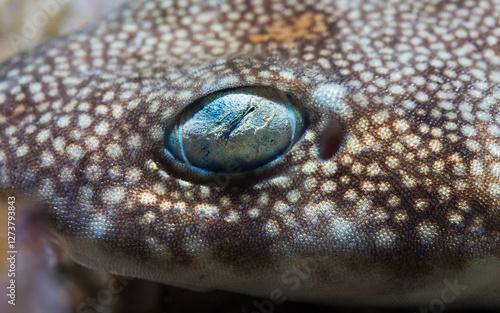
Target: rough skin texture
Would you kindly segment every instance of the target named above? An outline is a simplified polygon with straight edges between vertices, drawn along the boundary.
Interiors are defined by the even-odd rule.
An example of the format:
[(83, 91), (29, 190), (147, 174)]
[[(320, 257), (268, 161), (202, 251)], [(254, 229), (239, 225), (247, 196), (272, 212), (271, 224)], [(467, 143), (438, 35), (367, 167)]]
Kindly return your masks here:
[[(21, 54), (0, 65), (0, 183), (6, 192), (29, 196), (45, 203), (47, 223), (76, 261), (92, 268), (197, 289), (223, 289), (271, 298), (277, 290), (289, 299), (347, 305), (400, 306), (424, 305), (442, 295), (442, 290), (453, 285), (457, 292), (449, 306), (500, 308), (500, 127), (499, 112), (500, 54), (500, 1), (250, 1), (172, 1), (146, 0), (133, 2), (92, 27)], [(300, 101), (307, 115), (308, 129), (285, 156), (255, 171), (235, 175), (202, 173), (164, 155), (166, 131), (189, 104), (208, 94), (229, 88), (258, 85), (280, 89)], [(341, 149), (331, 159), (320, 159), (321, 136), (334, 119), (343, 127)]]

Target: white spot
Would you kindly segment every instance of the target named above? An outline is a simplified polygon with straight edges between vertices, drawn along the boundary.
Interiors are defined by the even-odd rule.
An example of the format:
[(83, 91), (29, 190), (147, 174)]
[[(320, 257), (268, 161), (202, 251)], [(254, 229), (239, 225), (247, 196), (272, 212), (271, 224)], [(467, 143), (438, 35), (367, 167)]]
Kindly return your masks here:
[(40, 124), (44, 124), (52, 120), (52, 113), (49, 112), (44, 114), (40, 117), (39, 122)]
[(451, 189), (448, 187), (444, 186), (440, 186), (438, 189), (439, 196), (444, 200), (450, 199), (449, 198), (451, 194)]
[(410, 100), (404, 100), (402, 103), (405, 108), (409, 110), (413, 110), (416, 106), (415, 102)]
[(155, 203), (156, 201), (156, 196), (148, 192), (143, 192), (142, 194), (141, 192), (139, 199), (141, 203), (145, 205), (149, 205)]
[(332, 175), (336, 173), (338, 169), (338, 166), (336, 162), (325, 162), (321, 164), (323, 172), (327, 175)]
[(114, 99), (115, 95), (114, 91), (110, 91), (106, 92), (106, 93), (103, 98), (104, 101), (112, 101)]
[(497, 144), (497, 143), (490, 141), (488, 145), (488, 149), (491, 154), (497, 157), (500, 157), (500, 145)]
[(305, 190), (310, 191), (314, 188), (315, 188), (317, 184), (317, 180), (314, 178), (310, 178), (306, 180), (303, 185)]
[(95, 128), (95, 133), (98, 135), (104, 136), (105, 135), (108, 133), (108, 123), (103, 121), (102, 120)]
[(199, 214), (200, 218), (214, 218), (218, 216), (219, 210), (215, 206), (204, 204), (200, 204), (195, 207), (195, 209)]
[(99, 166), (97, 165), (90, 165), (92, 166), (88, 166), (85, 170), (85, 175), (88, 180), (93, 181), (97, 181), (101, 176), (101, 170)]
[(489, 193), (494, 197), (496, 197), (500, 196), (500, 184), (494, 183), (490, 183), (488, 189)]
[(65, 146), (65, 142), (63, 138), (62, 137), (58, 137), (53, 141), (53, 145), (54, 149), (55, 150), (60, 153), (62, 153), (64, 150)]
[(322, 191), (326, 193), (330, 193), (336, 190), (336, 185), (335, 183), (331, 181), (326, 181), (321, 187)]
[(481, 147), (479, 143), (476, 141), (471, 139), (467, 139), (466, 142), (465, 142), (468, 149), (474, 152), (478, 152)]
[(345, 100), (346, 88), (341, 85), (337, 84), (322, 84), (316, 88), (313, 94), (313, 100), (317, 106), (321, 107), (330, 108), (334, 112), (338, 114), (343, 117), (350, 117), (352, 111)]
[(284, 71), (284, 70), (280, 72), (280, 75), (282, 79), (287, 80), (295, 80), (296, 77), (295, 76), (292, 72), (286, 71)]
[(393, 94), (401, 95), (402, 94), (405, 92), (405, 89), (399, 85), (392, 85), (389, 89), (389, 91)]
[(106, 151), (107, 155), (112, 158), (117, 158), (121, 156), (122, 156), (122, 151), (121, 147), (117, 144), (111, 144), (107, 146)]
[(123, 107), (120, 105), (115, 104), (115, 105), (112, 106), (112, 114), (115, 119), (120, 119), (123, 113)]
[(53, 183), (51, 179), (44, 179), (40, 189), (40, 194), (45, 198), (49, 198), (53, 197), (54, 191)]
[(167, 201), (163, 201), (160, 205), (160, 209), (161, 211), (165, 211), (170, 210), (172, 205), (171, 202)]
[(206, 186), (200, 186), (199, 191), (200, 189), (200, 195), (205, 198), (209, 196), (211, 192), (210, 188)]
[(442, 148), (442, 145), (439, 140), (431, 140), (429, 144), (429, 148), (434, 152), (440, 152)]
[(415, 135), (407, 135), (409, 136), (405, 136), (404, 139), (408, 145), (410, 147), (414, 149), (418, 147), (420, 144), (420, 137), (419, 137)]
[(155, 214), (152, 212), (148, 211), (143, 217), (141, 220), (141, 223), (144, 224), (149, 224), (155, 220)]
[(392, 231), (388, 229), (384, 228), (377, 232), (376, 238), (376, 242), (377, 246), (385, 248), (391, 248), (394, 246), (395, 242), (396, 236), (393, 231)]
[(230, 75), (223, 78), (219, 81), (219, 85), (220, 84), (224, 86), (230, 86), (238, 83), (239, 81), (238, 77), (237, 77), (233, 75)]
[(194, 256), (202, 258), (206, 255), (206, 256), (210, 255), (211, 251), (209, 246), (203, 238), (199, 238), (201, 237), (194, 235), (192, 235), (185, 238), (183, 244), (183, 248), (186, 253), (192, 256)]
[(40, 144), (46, 141), (49, 137), (51, 133), (50, 130), (46, 129), (44, 129), (39, 132), (35, 140), (36, 140), (36, 142)]
[(74, 160), (79, 159), (83, 156), (83, 149), (78, 145), (72, 144), (68, 146), (66, 150), (70, 158)]
[(87, 114), (80, 114), (78, 118), (78, 124), (80, 128), (86, 128), (90, 126), (92, 122), (92, 118)]
[(466, 125), (462, 127), (462, 132), (464, 135), (469, 137), (474, 136), (476, 135), (476, 131), (474, 127), (469, 125)]
[(496, 83), (500, 83), (500, 71), (494, 71), (490, 72), (490, 73), (489, 77), (491, 81)]
[(100, 105), (96, 107), (95, 111), (97, 115), (103, 115), (107, 114), (108, 110), (109, 110), (106, 106), (102, 105)]
[(95, 214), (89, 224), (89, 230), (94, 236), (99, 238), (102, 237), (113, 228), (110, 222), (106, 216), (102, 214)]
[(420, 102), (427, 102), (429, 99), (428, 95), (426, 93), (422, 92), (418, 92), (415, 96), (415, 99), (419, 101)]
[(331, 221), (327, 226), (329, 235), (339, 241), (343, 243), (348, 243), (352, 241), (353, 235), (356, 231), (355, 225), (351, 222), (346, 219), (342, 218), (336, 218)]
[(423, 244), (430, 244), (434, 242), (438, 234), (438, 232), (437, 228), (434, 224), (427, 222), (423, 222), (419, 224), (418, 229), (417, 229), (419, 234), (420, 240)]
[(34, 83), (30, 83), (29, 86), (30, 93), (34, 94), (40, 92), (42, 89), (42, 84), (38, 82), (32, 82)]
[(261, 71), (257, 74), (262, 78), (270, 78), (272, 76), (270, 72), (266, 70), (262, 71)]
[(57, 123), (57, 126), (61, 128), (65, 128), (66, 127), (70, 124), (71, 120), (71, 117), (69, 116), (63, 116), (61, 117), (60, 117)]
[(425, 211), (429, 206), (429, 202), (423, 199), (418, 199), (415, 203), (415, 209), (418, 211)]
[(463, 218), (460, 214), (454, 213), (452, 213), (448, 215), (448, 219), (450, 223), (457, 225), (461, 224)]
[(493, 176), (500, 177), (500, 163), (493, 163), (491, 166), (491, 173)]
[(483, 176), (483, 166), (481, 161), (477, 159), (471, 162), (471, 166), (470, 170), (472, 175), (477, 176)]
[(376, 176), (380, 174), (381, 174), (381, 170), (378, 164), (377, 163), (373, 163), (369, 165), (366, 168), (368, 175), (372, 176)]
[(285, 189), (289, 188), (292, 182), (290, 178), (286, 176), (279, 176), (270, 180), (270, 184), (271, 183), (283, 189)]
[(25, 144), (23, 144), (23, 145), (19, 147), (16, 151), (17, 158), (18, 157), (22, 157), (26, 155), (29, 151), (29, 147)]
[(320, 216), (324, 215), (329, 213), (329, 211), (333, 211), (333, 204), (331, 205), (330, 206), (328, 202), (324, 202), (320, 203), (309, 203), (303, 208), (302, 212), (305, 219), (309, 222), (313, 224), (317, 224)]
[(308, 162), (302, 166), (302, 172), (309, 175), (317, 171), (317, 162), (311, 161)]
[(273, 220), (270, 220), (266, 223), (265, 228), (266, 234), (270, 236), (274, 236), (278, 234), (281, 230), (277, 221)]
[(83, 111), (87, 111), (89, 110), (91, 106), (90, 103), (86, 102), (82, 102), (79, 106), (78, 104), (78, 110)]
[(260, 214), (260, 210), (255, 208), (251, 209), (247, 212), (248, 214), (251, 218), (255, 218), (259, 216)]
[(141, 146), (142, 145), (140, 136), (135, 134), (130, 136), (127, 142), (128, 146), (133, 149), (139, 149)]
[(233, 223), (238, 221), (239, 219), (239, 215), (238, 213), (234, 211), (230, 211), (229, 214), (223, 219), (228, 223)]
[(140, 169), (136, 168), (132, 168), (127, 171), (126, 178), (128, 182), (133, 183), (137, 182), (141, 177), (142, 176), (142, 172)]
[(86, 138), (85, 140), (86, 146), (87, 144), (88, 149), (93, 150), (98, 148), (100, 142), (99, 141), (96, 137), (92, 136), (93, 137)]
[(103, 192), (102, 197), (103, 201), (109, 205), (110, 204), (116, 204), (120, 203), (123, 199), (125, 195), (125, 189), (122, 187), (111, 187), (109, 188)]
[(403, 120), (399, 120), (395, 122), (394, 126), (396, 131), (401, 132), (406, 132), (410, 126), (409, 125), (407, 121)]
[(495, 125), (490, 125), (488, 128), (489, 133), (493, 136), (498, 137), (500, 136), (500, 127), (499, 127)]
[(192, 95), (192, 92), (188, 90), (183, 90), (185, 91), (182, 91), (177, 94), (177, 98), (179, 101), (188, 100), (189, 100)]

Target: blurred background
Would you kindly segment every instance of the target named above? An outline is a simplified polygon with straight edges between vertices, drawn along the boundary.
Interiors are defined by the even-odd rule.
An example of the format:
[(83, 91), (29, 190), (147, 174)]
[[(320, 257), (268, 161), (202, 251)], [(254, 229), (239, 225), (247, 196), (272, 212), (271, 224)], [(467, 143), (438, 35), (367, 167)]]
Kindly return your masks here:
[(127, 0), (107, 0), (103, 1), (97, 0), (0, 0), (0, 61), (20, 51), (38, 44), (47, 40), (78, 29), (86, 25), (107, 12), (125, 2)]

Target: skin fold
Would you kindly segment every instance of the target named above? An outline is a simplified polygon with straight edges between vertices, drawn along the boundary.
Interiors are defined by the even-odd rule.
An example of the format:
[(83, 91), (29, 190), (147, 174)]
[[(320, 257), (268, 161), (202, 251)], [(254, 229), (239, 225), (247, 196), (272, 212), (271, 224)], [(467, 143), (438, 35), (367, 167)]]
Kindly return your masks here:
[[(500, 1), (230, 1), (176, 1), (136, 0), (90, 27), (17, 55), (0, 65), (0, 184), (5, 193), (38, 201), (44, 207), (45, 221), (74, 261), (91, 268), (197, 290), (221, 289), (267, 298), (279, 303), (279, 299), (352, 306), (409, 307), (444, 304), (448, 307), (500, 308), (500, 128), (498, 116), (500, 72)], [(168, 153), (167, 137), (191, 104), (215, 92), (249, 86), (277, 89), (291, 97), (305, 118), (305, 130), (293, 140), (286, 153), (255, 170), (239, 171), (237, 164), (215, 172), (199, 170)]]

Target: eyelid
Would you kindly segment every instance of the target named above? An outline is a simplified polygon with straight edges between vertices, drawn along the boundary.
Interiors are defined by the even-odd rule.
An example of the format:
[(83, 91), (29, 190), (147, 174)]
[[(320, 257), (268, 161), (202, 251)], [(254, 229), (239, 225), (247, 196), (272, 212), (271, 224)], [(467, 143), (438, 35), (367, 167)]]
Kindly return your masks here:
[(252, 86), (254, 87), (241, 87), (219, 91), (208, 95), (187, 106), (171, 126), (166, 131), (164, 152), (183, 164), (185, 172), (187, 167), (192, 172), (213, 172), (226, 171), (228, 167), (232, 168), (238, 167), (242, 173), (251, 172), (261, 167), (266, 166), (283, 156), (303, 134), (306, 128), (306, 118), (301, 104), (292, 96), (272, 87)]

